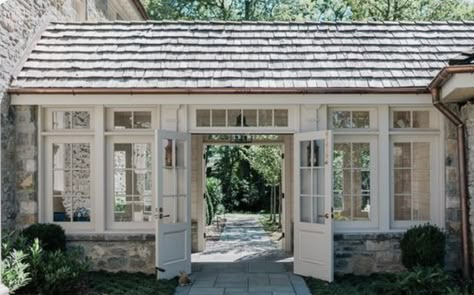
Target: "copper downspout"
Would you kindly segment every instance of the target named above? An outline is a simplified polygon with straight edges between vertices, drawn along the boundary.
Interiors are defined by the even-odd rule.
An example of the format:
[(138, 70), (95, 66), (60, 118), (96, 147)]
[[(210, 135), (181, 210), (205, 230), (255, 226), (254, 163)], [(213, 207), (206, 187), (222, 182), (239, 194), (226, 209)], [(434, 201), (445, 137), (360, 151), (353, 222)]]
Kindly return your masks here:
[(466, 162), (465, 139), (465, 123), (452, 111), (444, 104), (439, 100), (439, 88), (432, 88), (433, 105), (451, 122), (457, 127), (458, 166), (461, 204), (461, 228), (462, 252), (463, 262), (462, 260), (463, 275), (465, 279), (471, 279), (471, 270), (469, 242), (469, 224), (468, 203)]

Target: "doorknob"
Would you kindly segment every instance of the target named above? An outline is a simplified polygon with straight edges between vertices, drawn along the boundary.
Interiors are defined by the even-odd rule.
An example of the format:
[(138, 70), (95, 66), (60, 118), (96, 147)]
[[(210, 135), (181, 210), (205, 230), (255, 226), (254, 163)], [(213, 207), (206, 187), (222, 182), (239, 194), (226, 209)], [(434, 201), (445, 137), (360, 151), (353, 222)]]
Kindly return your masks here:
[(162, 219), (166, 217), (170, 217), (170, 214), (163, 215), (163, 213), (160, 213), (159, 215), (159, 219)]
[[(330, 217), (329, 213), (325, 213), (324, 215), (318, 215), (318, 217), (323, 217), (327, 219), (329, 219), (329, 215)], [(331, 214), (331, 217), (333, 217), (333, 214)]]

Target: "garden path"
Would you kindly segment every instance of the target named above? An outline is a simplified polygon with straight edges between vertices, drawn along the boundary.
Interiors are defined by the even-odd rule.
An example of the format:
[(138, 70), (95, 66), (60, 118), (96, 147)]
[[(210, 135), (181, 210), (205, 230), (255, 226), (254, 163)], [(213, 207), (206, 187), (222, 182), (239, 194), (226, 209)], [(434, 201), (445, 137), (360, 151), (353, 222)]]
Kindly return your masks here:
[(192, 285), (177, 288), (176, 295), (309, 295), (310, 293), (303, 279), (292, 272), (292, 256), (279, 249), (278, 245), (272, 241), (263, 229), (258, 219), (260, 215), (238, 214), (228, 214), (224, 217), (228, 220), (219, 241), (209, 241), (206, 245), (206, 251), (194, 254), (192, 258), (193, 264)]

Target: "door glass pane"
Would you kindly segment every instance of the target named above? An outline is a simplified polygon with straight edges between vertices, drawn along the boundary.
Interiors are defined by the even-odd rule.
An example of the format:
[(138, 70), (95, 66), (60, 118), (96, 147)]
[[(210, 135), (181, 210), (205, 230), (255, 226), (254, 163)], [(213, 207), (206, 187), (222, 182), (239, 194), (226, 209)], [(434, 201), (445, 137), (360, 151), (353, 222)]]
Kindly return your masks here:
[(352, 166), (355, 168), (369, 168), (370, 164), (370, 144), (368, 143), (352, 143)]
[(411, 117), (411, 112), (409, 111), (394, 111), (393, 114), (393, 127), (396, 128), (411, 128), (411, 120), (410, 115)]
[(186, 142), (181, 140), (178, 140), (175, 142), (176, 146), (176, 167), (178, 167), (182, 168), (186, 167), (186, 162), (185, 164), (186, 156)]
[(72, 182), (73, 188), (72, 186), (73, 194), (76, 196), (80, 195), (84, 196), (86, 195), (90, 195), (90, 171), (88, 170), (73, 170), (72, 173)]
[(310, 167), (311, 165), (311, 141), (301, 141), (300, 144), (300, 166), (303, 167)]
[(133, 128), (138, 129), (151, 129), (152, 119), (152, 117), (151, 112), (142, 111), (138, 111), (133, 113), (133, 119), (134, 123)]
[(169, 168), (171, 169), (164, 168), (162, 172), (163, 174), (163, 182), (162, 186), (164, 195), (174, 195), (176, 194), (174, 177), (175, 169), (173, 168)]
[(90, 127), (90, 113), (86, 111), (76, 111), (72, 112), (72, 128), (75, 129), (89, 129)]
[(313, 168), (313, 195), (325, 195), (325, 173), (324, 168)]
[(177, 206), (176, 201), (176, 197), (163, 197), (162, 200), (162, 207), (159, 208), (162, 209), (162, 212), (158, 212), (162, 214), (161, 222), (165, 224), (170, 224), (175, 223), (176, 214), (174, 213), (176, 210)]
[(311, 170), (309, 169), (300, 169), (300, 178), (301, 176), (300, 185), (300, 191), (302, 195), (311, 195)]
[(336, 199), (340, 200), (340, 204), (337, 210), (335, 206), (334, 218), (335, 220), (340, 221), (348, 221), (352, 220), (351, 211), (352, 213), (352, 198), (350, 195), (346, 195), (338, 194)]
[(132, 168), (132, 144), (121, 144), (117, 143), (115, 144), (114, 145), (114, 167), (117, 168), (123, 169), (128, 168)]
[(413, 111), (413, 128), (428, 128), (430, 127), (429, 120), (429, 111)]
[(422, 194), (429, 194), (430, 192), (430, 171), (428, 170), (413, 170), (413, 173), (412, 178), (413, 176), (412, 185), (412, 189), (413, 193), (417, 194), (421, 193)]
[(355, 128), (369, 128), (370, 126), (370, 116), (368, 111), (353, 111), (352, 114), (352, 127)]
[(414, 194), (412, 198), (413, 200), (413, 220), (429, 220), (430, 218), (430, 200), (429, 195), (422, 195)]
[(413, 143), (413, 168), (416, 169), (430, 169), (430, 145), (429, 143), (419, 142), (415, 142), (417, 143)]
[(286, 109), (275, 109), (274, 112), (274, 122), (276, 127), (288, 127), (288, 110)]
[(321, 224), (325, 224), (326, 220), (325, 213), (326, 215), (325, 208), (325, 198), (324, 196), (322, 197), (313, 197), (313, 223)]
[(411, 166), (411, 143), (407, 142), (409, 143), (394, 143), (393, 147), (393, 151), (394, 167), (399, 168), (410, 168)]
[(315, 167), (323, 167), (325, 163), (325, 161), (324, 140), (314, 140), (313, 143), (313, 155), (312, 166)]
[(212, 127), (226, 127), (226, 110), (224, 109), (213, 109), (212, 112)]
[(407, 194), (411, 193), (411, 169), (395, 169), (394, 172), (394, 190), (395, 194)]
[(243, 125), (245, 127), (256, 127), (257, 125), (257, 110), (244, 110)]
[(237, 110), (233, 109), (234, 110), (228, 110), (228, 126), (235, 127), (241, 127), (242, 125), (242, 119), (241, 110)]
[(186, 176), (186, 169), (177, 169), (177, 194), (182, 195), (186, 194), (187, 181)]
[(410, 196), (402, 195), (395, 195), (395, 205), (394, 203), (395, 209), (395, 220), (411, 220), (411, 198)]
[(90, 220), (91, 201), (89, 196), (84, 196), (80, 197), (73, 197), (72, 210), (73, 208), (73, 221), (78, 222), (89, 222)]
[(272, 121), (273, 117), (272, 113), (274, 112), (271, 110), (259, 110), (258, 112), (259, 116), (258, 121), (259, 121), (258, 125), (261, 127), (269, 127), (273, 126), (273, 122)]
[(179, 196), (179, 197), (176, 198), (177, 205), (176, 222), (178, 223), (182, 223), (186, 222), (187, 210), (187, 199), (188, 198)]
[(70, 208), (65, 208), (71, 204), (71, 202), (67, 200), (71, 198), (72, 197), (66, 197), (62, 196), (60, 197), (54, 197), (53, 200), (53, 221), (58, 222), (69, 222), (71, 221)]
[(70, 144), (54, 144), (52, 145), (53, 151), (53, 169), (70, 169), (71, 167), (71, 153), (72, 153)]
[(210, 127), (211, 120), (210, 119), (210, 110), (206, 109), (202, 110), (196, 110), (196, 126), (199, 127)]
[(351, 128), (351, 112), (349, 111), (335, 111), (333, 112), (332, 113), (332, 122), (333, 128)]
[(140, 196), (151, 193), (151, 172), (149, 172), (145, 170), (139, 170), (135, 169), (133, 172), (134, 180), (134, 192), (133, 192), (135, 196)]
[(90, 145), (88, 144), (84, 144), (78, 143), (76, 144), (72, 144), (71, 146), (72, 158), (72, 168), (75, 169), (89, 169), (90, 167)]
[(350, 150), (351, 148), (349, 143), (335, 143), (334, 145), (333, 166), (335, 169), (346, 168), (350, 168), (351, 166), (351, 155)]
[(163, 163), (165, 167), (169, 168), (173, 167), (173, 156), (174, 158), (173, 151), (173, 140), (169, 139), (164, 139), (162, 143), (163, 153)]
[(300, 221), (303, 222), (311, 223), (311, 210), (312, 212), (311, 199), (313, 197), (307, 196), (301, 196), (300, 199)]
[(354, 196), (354, 213), (353, 211), (354, 220), (365, 220), (369, 219), (370, 207), (370, 195), (363, 195), (361, 196)]
[(132, 112), (128, 111), (122, 112), (124, 111), (119, 111), (121, 112), (114, 112), (114, 128), (117, 129), (131, 129), (132, 127), (132, 123), (133, 119)]

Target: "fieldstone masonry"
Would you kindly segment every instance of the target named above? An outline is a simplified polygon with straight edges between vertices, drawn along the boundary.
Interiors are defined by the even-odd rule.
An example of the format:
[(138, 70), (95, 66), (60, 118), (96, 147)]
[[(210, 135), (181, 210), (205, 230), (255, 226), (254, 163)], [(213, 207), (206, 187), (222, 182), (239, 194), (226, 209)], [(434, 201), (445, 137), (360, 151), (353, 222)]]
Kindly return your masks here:
[[(474, 104), (468, 103), (462, 107), (460, 112), (463, 119), (465, 123), (466, 129), (467, 161), (468, 184), (470, 219), (471, 253), (474, 248)], [(474, 266), (474, 255), (471, 255), (471, 262)]]
[(155, 273), (155, 236), (150, 234), (111, 234), (81, 235), (68, 235), (68, 247), (80, 246), (91, 260), (93, 269), (98, 270), (104, 270), (112, 272), (122, 271), (151, 273)]

